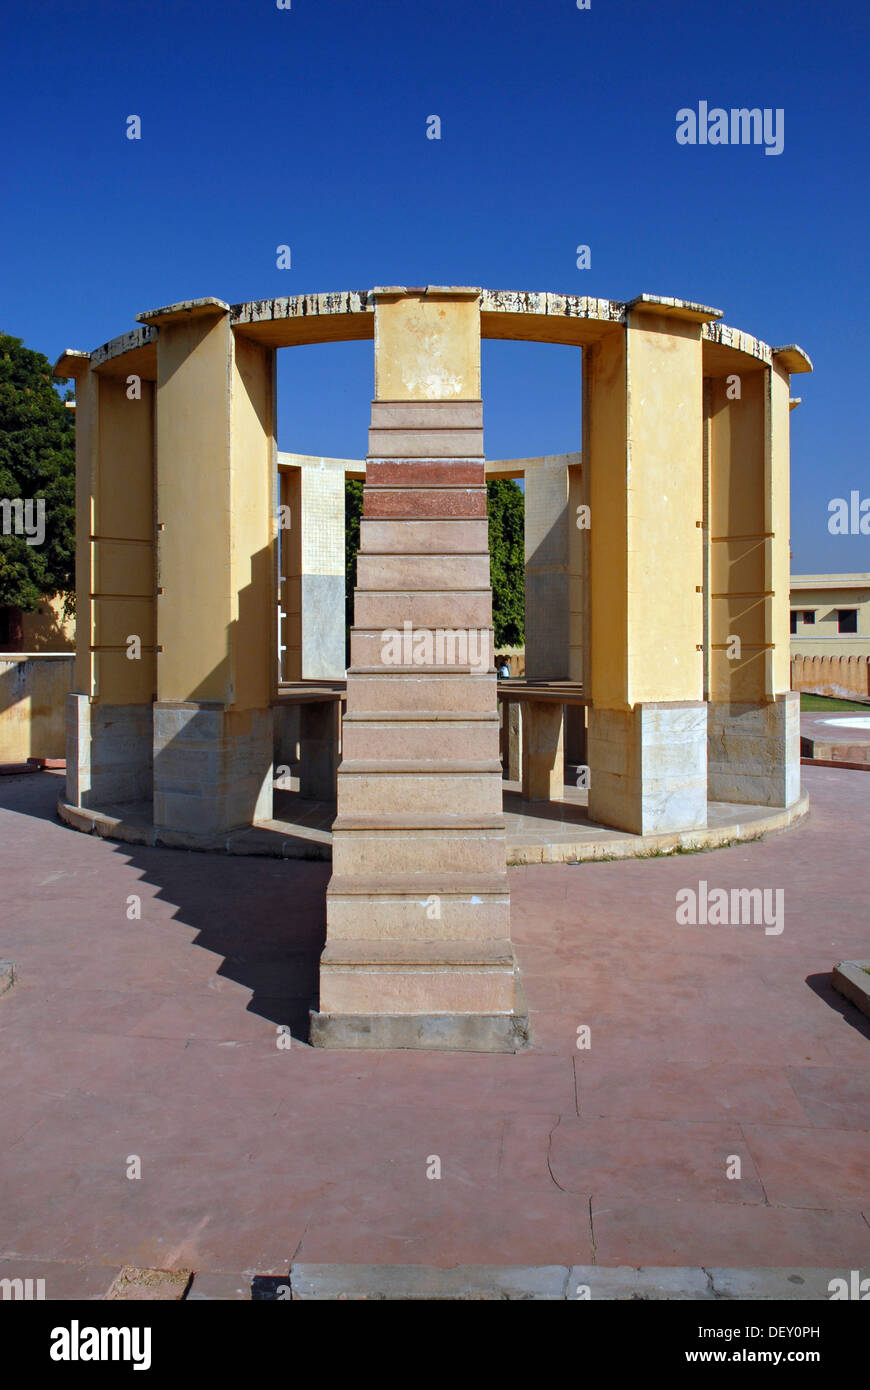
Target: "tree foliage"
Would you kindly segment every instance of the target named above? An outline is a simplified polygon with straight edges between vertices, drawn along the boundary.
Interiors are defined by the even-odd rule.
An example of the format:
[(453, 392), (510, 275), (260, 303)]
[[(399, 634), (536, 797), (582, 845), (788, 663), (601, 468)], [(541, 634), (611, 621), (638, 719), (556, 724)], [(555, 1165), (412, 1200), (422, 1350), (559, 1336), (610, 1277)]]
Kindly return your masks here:
[(493, 615), (495, 647), (523, 646), (525, 639), (524, 618), (525, 596), (524, 545), (524, 494), (514, 479), (498, 479), (487, 482), (487, 507), (489, 526), (490, 569), (493, 594)]
[(54, 387), (50, 364), (44, 355), (24, 347), (22, 340), (0, 333), (0, 499), (45, 499), (45, 536), (41, 544), (29, 545), (25, 535), (0, 534), (0, 607), (34, 611), (43, 597), (63, 593), (67, 612), (71, 611), (74, 591), (75, 539), (75, 476), (73, 411), (67, 409)]
[(363, 482), (357, 479), (345, 479), (345, 542), (346, 650), (346, 664), (349, 664), (350, 629), (353, 624), (354, 591), (356, 586), (357, 563), (360, 535), (360, 524), (363, 502)]

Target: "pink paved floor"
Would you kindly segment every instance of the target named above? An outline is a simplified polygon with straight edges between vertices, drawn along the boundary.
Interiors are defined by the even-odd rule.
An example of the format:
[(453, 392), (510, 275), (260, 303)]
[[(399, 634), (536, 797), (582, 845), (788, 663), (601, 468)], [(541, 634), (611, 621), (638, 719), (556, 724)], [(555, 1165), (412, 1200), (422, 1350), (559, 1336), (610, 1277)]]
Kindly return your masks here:
[[(870, 1252), (870, 1023), (829, 989), (829, 969), (841, 958), (870, 957), (870, 779), (860, 773), (804, 768), (813, 807), (807, 823), (763, 842), (678, 858), (511, 870), (514, 934), (532, 1016), (534, 1048), (521, 1056), (323, 1053), (298, 1042), (315, 981), (328, 865), (124, 847), (68, 830), (54, 820), (57, 774), (4, 779), (0, 789), (0, 954), (15, 961), (19, 980), (0, 1001), (0, 1254), (4, 1269), (46, 1261), (55, 1292), (100, 1293), (121, 1263), (213, 1271), (283, 1273), (291, 1260), (362, 1263), (867, 1266)], [(702, 879), (713, 886), (784, 888), (786, 929), (777, 937), (753, 926), (678, 927), (674, 893)], [(277, 1048), (277, 1025), (289, 1021), (297, 1034), (289, 1051)], [(126, 918), (130, 894), (141, 895), (141, 921)], [(142, 1179), (125, 1177), (129, 1155), (141, 1156)], [(591, 1026), (591, 1050), (575, 1047), (579, 1025)], [(729, 1156), (741, 1158), (742, 1178), (726, 1178)], [(441, 1180), (425, 1176), (432, 1155), (441, 1157)]]

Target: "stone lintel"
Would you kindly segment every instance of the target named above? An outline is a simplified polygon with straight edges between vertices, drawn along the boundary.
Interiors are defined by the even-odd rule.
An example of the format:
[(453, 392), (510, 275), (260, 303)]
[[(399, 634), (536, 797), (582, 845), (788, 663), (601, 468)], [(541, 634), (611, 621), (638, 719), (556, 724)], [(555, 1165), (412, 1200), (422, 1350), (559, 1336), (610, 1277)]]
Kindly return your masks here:
[(634, 311), (660, 314), (664, 316), (682, 319), (705, 324), (722, 318), (722, 310), (687, 301), (644, 293), (626, 303), (626, 312)]
[(153, 350), (157, 340), (157, 329), (147, 326), (142, 326), (119, 336), (99, 346), (90, 353), (90, 364), (93, 368), (108, 367), (117, 359), (122, 357), (126, 359), (123, 365), (125, 372), (130, 355), (138, 353), (151, 349), (148, 360), (152, 362), (156, 373), (156, 356)]
[(52, 370), (53, 376), (60, 379), (71, 379), (83, 375), (89, 366), (91, 354), (87, 351), (68, 348), (58, 358)]
[(181, 301), (174, 304), (153, 309), (136, 315), (137, 322), (159, 326), (180, 319), (222, 314), (230, 312), (230, 305), (223, 300), (213, 297)]
[(791, 374), (806, 373), (811, 373), (813, 369), (812, 361), (803, 349), (794, 344), (771, 348), (774, 360)]
[(394, 300), (406, 297), (419, 297), (479, 300), (482, 292), (480, 287), (459, 286), (455, 287), (430, 285), (418, 287), (392, 286), (378, 286), (369, 291), (369, 300), (373, 302), (384, 300)]

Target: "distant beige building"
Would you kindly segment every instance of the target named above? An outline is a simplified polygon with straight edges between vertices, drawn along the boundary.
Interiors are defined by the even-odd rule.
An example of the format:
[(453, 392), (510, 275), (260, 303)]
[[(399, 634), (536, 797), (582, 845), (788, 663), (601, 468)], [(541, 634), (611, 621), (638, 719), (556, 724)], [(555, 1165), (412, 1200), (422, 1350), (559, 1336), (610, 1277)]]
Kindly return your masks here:
[(792, 688), (835, 697), (870, 698), (870, 573), (792, 575), (790, 601)]
[(870, 656), (870, 573), (848, 573), (844, 574), (793, 575), (791, 579), (791, 652), (793, 656)]

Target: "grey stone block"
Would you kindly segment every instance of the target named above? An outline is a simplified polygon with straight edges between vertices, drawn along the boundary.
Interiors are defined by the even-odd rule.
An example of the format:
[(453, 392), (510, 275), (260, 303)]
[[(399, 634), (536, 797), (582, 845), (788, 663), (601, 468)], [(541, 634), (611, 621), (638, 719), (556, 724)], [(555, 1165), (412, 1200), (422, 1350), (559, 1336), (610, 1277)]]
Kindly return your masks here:
[(576, 1266), (570, 1269), (567, 1294), (568, 1301), (588, 1298), (592, 1301), (604, 1299), (622, 1301), (669, 1301), (712, 1300), (715, 1296), (704, 1269), (694, 1267), (626, 1267)]
[(711, 703), (708, 707), (708, 787), (711, 800), (771, 806), (791, 806), (800, 797), (799, 698), (796, 692), (790, 692), (766, 703)]
[(354, 1301), (359, 1300), (439, 1301), (560, 1301), (564, 1299), (568, 1270), (562, 1266), (520, 1267), (460, 1267), (445, 1269), (428, 1266), (389, 1266), (326, 1264), (295, 1264), (291, 1270), (291, 1286), (294, 1300)]
[(850, 1271), (816, 1268), (771, 1267), (752, 1269), (728, 1269), (710, 1268), (706, 1271), (710, 1277), (716, 1298), (753, 1301), (831, 1300), (829, 1285), (834, 1278), (845, 1278), (848, 1284)]
[(336, 1049), (367, 1049), (398, 1050), (407, 1049), (484, 1052), (517, 1052), (529, 1043), (529, 1020), (526, 1014), (477, 1015), (473, 1014), (339, 1015), (311, 1011), (310, 1015), (310, 1042), (313, 1046)]
[(832, 985), (842, 995), (855, 1005), (862, 1012), (870, 1018), (870, 976), (867, 972), (870, 967), (870, 960), (841, 961), (832, 971)]

